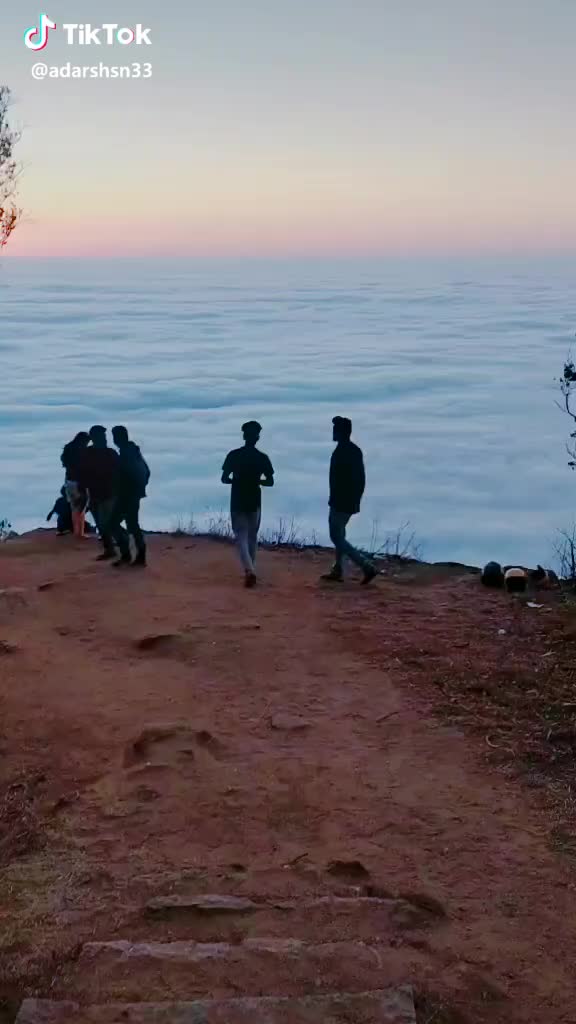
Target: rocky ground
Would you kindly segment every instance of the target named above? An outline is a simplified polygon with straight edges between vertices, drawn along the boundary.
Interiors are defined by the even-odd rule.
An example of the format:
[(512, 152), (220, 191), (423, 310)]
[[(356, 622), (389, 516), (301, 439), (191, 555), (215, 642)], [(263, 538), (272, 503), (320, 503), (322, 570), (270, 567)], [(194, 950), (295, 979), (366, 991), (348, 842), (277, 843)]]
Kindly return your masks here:
[(245, 592), (231, 547), (196, 538), (151, 538), (149, 571), (118, 571), (94, 561), (96, 545), (40, 532), (0, 546), (0, 1021), (22, 1023), (143, 1021), (167, 1024), (317, 1024), (411, 1024), (566, 1024), (575, 1022), (573, 967), (576, 957), (576, 907), (572, 794), (575, 696), (573, 664), (576, 616), (555, 592), (532, 595), (537, 608), (480, 587), (478, 576), (462, 567), (390, 564), (372, 587), (318, 585), (318, 577), (330, 561), (326, 552), (263, 552), (261, 587)]

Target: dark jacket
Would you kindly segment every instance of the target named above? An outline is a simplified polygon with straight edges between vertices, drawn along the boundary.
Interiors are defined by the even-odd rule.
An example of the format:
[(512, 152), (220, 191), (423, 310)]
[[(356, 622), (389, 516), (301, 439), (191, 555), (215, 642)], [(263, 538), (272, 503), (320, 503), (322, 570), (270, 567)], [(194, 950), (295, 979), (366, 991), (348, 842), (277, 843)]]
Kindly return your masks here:
[(86, 450), (86, 446), (81, 447), (71, 442), (64, 447), (61, 458), (61, 462), (65, 469), (65, 480), (78, 483), (80, 468)]
[(138, 445), (130, 441), (119, 450), (118, 483), (118, 497), (121, 501), (140, 499), (146, 496), (146, 489), (149, 477), (149, 470)]
[(78, 467), (78, 483), (89, 492), (90, 500), (92, 505), (109, 500), (116, 497), (118, 484), (119, 456), (113, 449), (90, 446), (84, 452)]
[(330, 470), (330, 494), (329, 505), (336, 511), (351, 515), (359, 512), (361, 500), (365, 489), (365, 473), (362, 450), (350, 440), (338, 443), (331, 457)]

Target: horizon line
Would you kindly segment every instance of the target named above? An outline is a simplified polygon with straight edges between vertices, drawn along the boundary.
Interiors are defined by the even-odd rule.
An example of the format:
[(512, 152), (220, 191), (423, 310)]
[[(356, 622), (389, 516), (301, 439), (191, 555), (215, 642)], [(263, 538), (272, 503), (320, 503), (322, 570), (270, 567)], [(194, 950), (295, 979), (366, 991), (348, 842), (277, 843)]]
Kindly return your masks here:
[(108, 254), (101, 252), (83, 252), (75, 251), (55, 253), (51, 252), (27, 253), (8, 250), (0, 253), (0, 271), (10, 263), (85, 262), (188, 262), (290, 262), (299, 261), (306, 262), (417, 261), (466, 259), (484, 261), (493, 259), (527, 261), (551, 259), (576, 259), (576, 244), (569, 247), (501, 248), (424, 249), (328, 251), (277, 251), (247, 252), (241, 251), (192, 253), (174, 252), (161, 252)]

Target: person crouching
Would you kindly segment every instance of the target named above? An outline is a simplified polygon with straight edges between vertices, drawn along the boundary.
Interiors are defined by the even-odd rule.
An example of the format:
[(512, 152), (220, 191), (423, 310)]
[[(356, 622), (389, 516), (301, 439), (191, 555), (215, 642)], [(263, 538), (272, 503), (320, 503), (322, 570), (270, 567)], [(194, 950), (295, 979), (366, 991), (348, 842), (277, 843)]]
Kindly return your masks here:
[(56, 501), (52, 509), (47, 516), (47, 522), (51, 521), (55, 514), (57, 517), (57, 533), (59, 537), (73, 532), (73, 514), (71, 506), (67, 496), (67, 489), (64, 485), (61, 489), (59, 498)]

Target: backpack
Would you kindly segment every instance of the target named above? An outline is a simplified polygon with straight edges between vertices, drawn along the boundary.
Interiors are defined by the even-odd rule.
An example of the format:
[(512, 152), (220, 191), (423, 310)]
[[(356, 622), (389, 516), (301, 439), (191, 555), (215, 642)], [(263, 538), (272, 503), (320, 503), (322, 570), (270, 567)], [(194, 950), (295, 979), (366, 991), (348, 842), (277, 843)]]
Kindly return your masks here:
[(132, 479), (141, 496), (145, 496), (147, 487), (150, 479), (151, 474), (150, 469), (146, 461), (138, 448), (132, 451), (129, 466), (129, 472)]
[(134, 462), (134, 476), (135, 480), (141, 488), (143, 495), (145, 494), (151, 475), (150, 469), (146, 461), (141, 454)]

